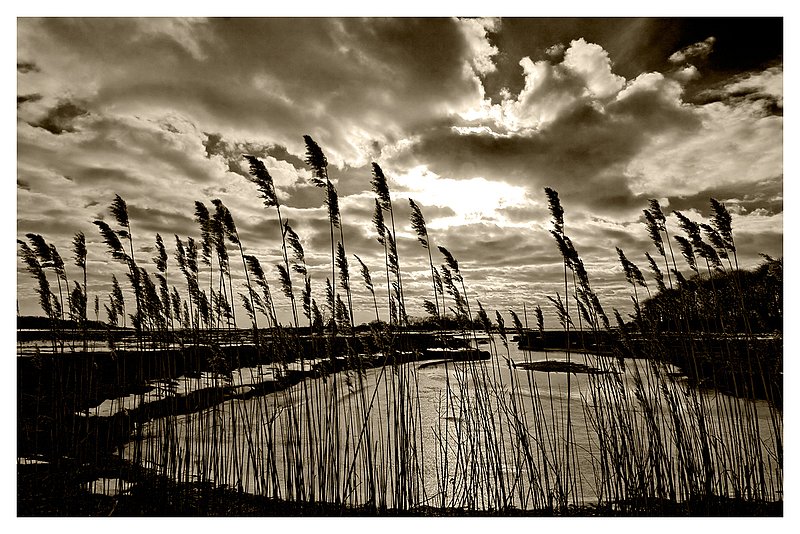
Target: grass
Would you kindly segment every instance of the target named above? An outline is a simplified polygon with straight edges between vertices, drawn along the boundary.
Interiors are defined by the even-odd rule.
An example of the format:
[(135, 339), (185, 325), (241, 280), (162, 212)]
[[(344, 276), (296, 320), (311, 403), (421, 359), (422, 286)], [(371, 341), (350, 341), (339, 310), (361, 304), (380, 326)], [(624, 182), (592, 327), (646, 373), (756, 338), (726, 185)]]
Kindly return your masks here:
[[(506, 329), (503, 313), (494, 309), (495, 322), (467, 286), (457, 259), (441, 245), (443, 265), (434, 266), (433, 243), (420, 208), (411, 200), (411, 226), (428, 257), (433, 301), (425, 300), (431, 337), (416, 333), (407, 316), (391, 195), (383, 171), (374, 163), (372, 185), (376, 195), (375, 228), (384, 257), (386, 308), (383, 321), (370, 268), (356, 255), (376, 319), (367, 329), (356, 329), (343, 222), (322, 149), (306, 135), (307, 161), (324, 195), (330, 222), (330, 271), (322, 307), (316, 302), (301, 240), (281, 214), (271, 175), (257, 157), (245, 156), (266, 208), (275, 208), (282, 239), (280, 264), (275, 265), (282, 293), (291, 303), (292, 322), (280, 324), (265, 269), (240, 240), (232, 213), (216, 198), (211, 212), (200, 200), (194, 206), (201, 239), (175, 237), (174, 261), (184, 278), (179, 285), (161, 235), (155, 237), (154, 277), (137, 263), (126, 203), (117, 195), (109, 208), (118, 228), (95, 221), (112, 258), (127, 266), (129, 292), (114, 277), (110, 296), (94, 295), (96, 320), (101, 298), (104, 302), (106, 353), (90, 350), (97, 342), (96, 323), (89, 322), (85, 237), (77, 233), (72, 248), (79, 281), (70, 289), (67, 270), (55, 247), (34, 233), (19, 241), (20, 257), (35, 280), (50, 344), (18, 367), (18, 494), (20, 515), (341, 515), (409, 514), (432, 515), (778, 515), (782, 513), (782, 355), (779, 347), (761, 339), (782, 317), (781, 303), (769, 298), (782, 279), (781, 261), (770, 258), (754, 273), (740, 271), (730, 218), (724, 206), (712, 199), (711, 225), (699, 225), (678, 212), (674, 214), (685, 236), (669, 236), (665, 216), (655, 200), (644, 212), (648, 233), (668, 275), (648, 252), (650, 282), (621, 249), (617, 250), (635, 310), (630, 320), (604, 309), (566, 227), (557, 191), (547, 188), (554, 238), (564, 263), (564, 291), (550, 298), (562, 332), (545, 331), (541, 307), (536, 306), (537, 329), (529, 329), (512, 309), (513, 328)], [(449, 358), (440, 366), (418, 365), (430, 343), (447, 347), (457, 336), (471, 355), (488, 349), (487, 359)], [(97, 478), (129, 480), (133, 484), (125, 494), (94, 493)], [(246, 287), (237, 293), (228, 248), (239, 254)], [(236, 295), (252, 323), (248, 329), (235, 324)], [(691, 275), (681, 273), (671, 247), (675, 240)], [(92, 409), (105, 400), (113, 416), (92, 415)], [(299, 324), (299, 307), (309, 326)]]

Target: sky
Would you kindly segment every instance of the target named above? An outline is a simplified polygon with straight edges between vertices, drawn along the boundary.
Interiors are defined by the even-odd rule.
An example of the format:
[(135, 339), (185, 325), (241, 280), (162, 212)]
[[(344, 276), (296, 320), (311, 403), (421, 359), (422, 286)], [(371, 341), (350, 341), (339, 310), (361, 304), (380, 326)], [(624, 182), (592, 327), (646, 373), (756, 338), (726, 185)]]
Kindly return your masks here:
[[(89, 250), (89, 293), (106, 303), (113, 274), (124, 281), (123, 265), (112, 262), (92, 220), (113, 221), (108, 208), (116, 193), (128, 203), (138, 262), (152, 272), (155, 234), (161, 234), (172, 256), (176, 236), (199, 238), (193, 202), (220, 199), (233, 214), (246, 253), (257, 255), (266, 269), (282, 319), (288, 320), (288, 301), (280, 294), (274, 265), (280, 261), (280, 234), (275, 210), (264, 208), (241, 154), (259, 156), (274, 178), (283, 212), (304, 243), (318, 303), (329, 268), (329, 228), (322, 194), (305, 162), (303, 135), (310, 135), (323, 149), (338, 192), (351, 269), (356, 322), (373, 320), (372, 300), (360, 282), (353, 253), (371, 268), (380, 303), (386, 294), (382, 250), (372, 223), (371, 162), (377, 162), (386, 174), (395, 208), (399, 252), (409, 315), (423, 317), (422, 300), (432, 298), (427, 256), (410, 227), (408, 198), (420, 205), (433, 246), (443, 245), (458, 259), (470, 298), (479, 300), (490, 313), (543, 306), (549, 328), (558, 326), (547, 297), (563, 291), (563, 265), (555, 243), (544, 188), (559, 191), (568, 232), (606, 309), (630, 310), (630, 293), (614, 247), (620, 247), (650, 278), (644, 253), (654, 254), (641, 213), (655, 197), (668, 214), (677, 209), (698, 222), (708, 222), (712, 197), (724, 202), (731, 213), (741, 266), (753, 267), (762, 254), (783, 257), (783, 20), (779, 18), (558, 18), (459, 19), (455, 18), (281, 18), (89, 18), (67, 19), (20, 18), (17, 22), (17, 239), (32, 231), (55, 244), (66, 261), (74, 233), (84, 232)], [(32, 281), (17, 260), (17, 301), (21, 314), (40, 314)], [(242, 266), (232, 261), (234, 284), (244, 293)], [(670, 216), (670, 233), (677, 233), (676, 217)], [(68, 260), (70, 278), (79, 272)], [(434, 247), (434, 263), (444, 262)], [(241, 306), (236, 318), (247, 322)]]

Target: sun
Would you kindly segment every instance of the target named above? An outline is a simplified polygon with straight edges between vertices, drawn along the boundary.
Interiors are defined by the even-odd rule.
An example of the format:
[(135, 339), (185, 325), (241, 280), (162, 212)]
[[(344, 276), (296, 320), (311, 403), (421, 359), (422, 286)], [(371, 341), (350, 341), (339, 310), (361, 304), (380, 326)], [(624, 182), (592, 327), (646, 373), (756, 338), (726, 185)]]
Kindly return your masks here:
[(501, 211), (505, 207), (518, 207), (528, 204), (527, 190), (523, 187), (511, 185), (501, 181), (492, 181), (479, 176), (467, 179), (444, 178), (431, 171), (423, 164), (393, 178), (396, 183), (409, 191), (407, 194), (425, 205), (433, 205), (443, 208), (450, 208), (454, 215), (433, 220), (428, 224), (433, 228), (446, 228), (463, 225), (485, 220), (492, 220), (500, 224), (506, 221)]

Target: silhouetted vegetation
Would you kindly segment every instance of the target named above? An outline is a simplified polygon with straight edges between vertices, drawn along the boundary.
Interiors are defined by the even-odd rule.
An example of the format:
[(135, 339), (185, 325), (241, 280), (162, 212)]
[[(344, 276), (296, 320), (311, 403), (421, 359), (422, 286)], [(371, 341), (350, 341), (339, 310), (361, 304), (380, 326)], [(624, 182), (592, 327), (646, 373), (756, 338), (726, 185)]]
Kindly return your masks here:
[[(651, 274), (648, 278), (621, 248), (616, 251), (631, 292), (632, 314), (606, 311), (570, 235), (557, 191), (546, 188), (554, 239), (563, 261), (563, 291), (548, 297), (562, 330), (545, 331), (543, 309), (533, 302), (537, 326), (530, 328), (512, 309), (510, 325), (498, 310), (485, 310), (457, 259), (430, 234), (421, 208), (411, 199), (411, 226), (430, 272), (430, 297), (420, 302), (429, 316), (418, 319), (408, 317), (391, 192), (381, 167), (373, 163), (374, 229), (385, 263), (371, 268), (355, 254), (360, 273), (351, 275), (338, 196), (323, 150), (305, 135), (306, 158), (329, 214), (331, 276), (313, 285), (301, 238), (283, 216), (270, 172), (257, 157), (246, 155), (252, 180), (281, 233), (280, 262), (267, 269), (240, 238), (233, 215), (219, 198), (193, 205), (199, 238), (176, 236), (172, 258), (162, 237), (156, 234), (152, 273), (137, 260), (126, 202), (117, 194), (109, 206), (115, 225), (94, 221), (111, 258), (125, 267), (127, 285), (112, 277), (109, 295), (95, 295), (91, 321), (85, 238), (78, 233), (72, 243), (78, 281), (70, 283), (67, 267), (54, 246), (35, 233), (19, 241), (20, 258), (34, 280), (44, 318), (18, 318), (18, 328), (43, 328), (44, 343), (35, 344), (21, 331), (18, 361), (18, 494), (20, 515), (451, 515), (774, 515), (782, 513), (783, 471), (782, 414), (782, 261), (769, 258), (753, 272), (739, 269), (731, 218), (723, 204), (711, 199), (711, 224), (698, 224), (679, 212), (673, 214), (683, 234), (670, 237), (660, 205), (653, 199), (643, 216), (657, 256), (646, 255)], [(353, 292), (363, 291), (376, 318), (367, 325), (354, 325)], [(425, 369), (441, 368), (434, 402), (422, 391)], [(284, 324), (276, 312), (275, 297), (288, 300), (292, 317)], [(245, 309), (250, 325), (237, 324), (236, 307)], [(244, 275), (244, 287), (233, 286), (236, 269)], [(685, 266), (679, 270), (673, 240)], [(102, 301), (106, 320), (98, 320)]]

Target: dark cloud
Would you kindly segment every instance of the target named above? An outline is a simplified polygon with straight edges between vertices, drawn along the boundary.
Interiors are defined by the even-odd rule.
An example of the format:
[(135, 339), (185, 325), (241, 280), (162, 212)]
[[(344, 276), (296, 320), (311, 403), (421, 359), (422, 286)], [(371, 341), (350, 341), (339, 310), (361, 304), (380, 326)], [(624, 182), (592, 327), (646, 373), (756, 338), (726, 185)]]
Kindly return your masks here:
[(36, 102), (41, 100), (42, 96), (37, 93), (32, 93), (34, 94), (23, 95), (17, 96), (17, 103), (18, 107), (23, 104), (30, 102)]
[(39, 72), (40, 70), (38, 66), (34, 63), (30, 62), (17, 62), (17, 71), (23, 74), (31, 72)]
[(45, 116), (31, 125), (42, 128), (56, 135), (66, 133), (70, 133), (75, 131), (74, 125), (75, 119), (88, 114), (88, 111), (76, 103), (70, 102), (62, 102), (55, 107), (50, 109)]
[(770, 93), (764, 92), (754, 88), (742, 89), (730, 92), (728, 91), (710, 89), (696, 95), (693, 101), (698, 104), (707, 104), (720, 102), (733, 107), (737, 107), (748, 104), (753, 108), (762, 116), (783, 116), (783, 100)]
[(732, 185), (712, 188), (701, 191), (695, 195), (684, 197), (670, 197), (669, 202), (670, 209), (681, 210), (696, 208), (702, 213), (711, 214), (710, 202), (711, 198), (717, 199), (727, 205), (728, 207), (744, 214), (759, 210), (768, 215), (775, 215), (783, 213), (783, 178), (781, 176), (757, 182), (746, 188), (739, 185)]

